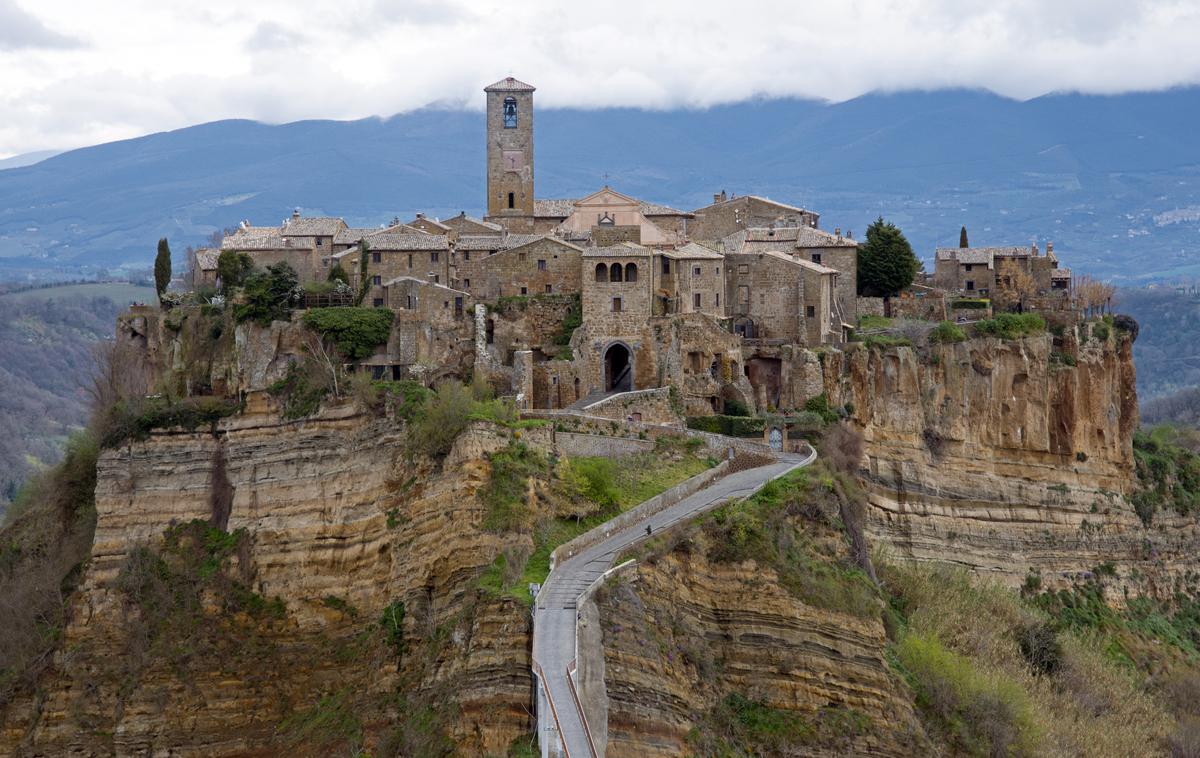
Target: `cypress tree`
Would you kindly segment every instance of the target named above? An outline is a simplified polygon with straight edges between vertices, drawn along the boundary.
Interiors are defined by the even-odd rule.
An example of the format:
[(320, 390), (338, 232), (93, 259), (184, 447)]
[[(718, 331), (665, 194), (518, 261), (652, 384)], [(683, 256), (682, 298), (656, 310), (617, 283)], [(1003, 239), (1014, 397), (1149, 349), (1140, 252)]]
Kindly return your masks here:
[(162, 297), (170, 283), (172, 272), (171, 256), (167, 238), (161, 238), (158, 243), (157, 252), (154, 267), (154, 275), (157, 294), (161, 304)]
[(965, 225), (961, 227), (960, 233), (959, 248), (965, 248), (969, 247), (967, 231)]
[(920, 267), (920, 263), (913, 252), (911, 246), (899, 228), (880, 217), (867, 227), (866, 240), (860, 247), (858, 253), (858, 290), (861, 295), (887, 297), (895, 295), (912, 283)]

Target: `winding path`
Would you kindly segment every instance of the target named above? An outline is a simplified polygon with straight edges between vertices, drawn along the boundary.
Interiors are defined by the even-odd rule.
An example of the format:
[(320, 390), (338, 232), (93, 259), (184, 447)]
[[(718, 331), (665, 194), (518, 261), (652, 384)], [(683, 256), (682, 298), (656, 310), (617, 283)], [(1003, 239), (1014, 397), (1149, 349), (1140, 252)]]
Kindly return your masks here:
[[(611, 567), (617, 555), (646, 536), (647, 524), (654, 533), (714, 508), (725, 502), (751, 495), (771, 480), (811, 463), (817, 457), (814, 450), (807, 455), (781, 454), (771, 464), (727, 475), (677, 503), (633, 524), (556, 565), (537, 596), (534, 621), (533, 666), (539, 690), (538, 705), (539, 740), (544, 758), (561, 755), (571, 758), (604, 758), (595, 753), (570, 676), (576, 654), (577, 601), (581, 593)], [(548, 705), (549, 715), (543, 712), (542, 704)], [(595, 532), (605, 530), (602, 524)]]

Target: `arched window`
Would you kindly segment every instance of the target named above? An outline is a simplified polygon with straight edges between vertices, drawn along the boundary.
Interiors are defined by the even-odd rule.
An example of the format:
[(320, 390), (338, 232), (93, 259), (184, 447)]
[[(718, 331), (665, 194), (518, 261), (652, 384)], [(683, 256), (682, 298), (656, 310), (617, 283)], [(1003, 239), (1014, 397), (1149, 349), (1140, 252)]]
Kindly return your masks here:
[(604, 263), (597, 263), (595, 271), (595, 282), (606, 282), (608, 279), (608, 274), (607, 265)]
[(636, 282), (638, 278), (638, 270), (635, 263), (630, 262), (625, 265), (625, 282)]
[(610, 270), (610, 282), (623, 282), (622, 270), (623, 271), (621, 264), (619, 262), (612, 264)]
[(503, 116), (504, 128), (517, 128), (517, 104), (515, 98), (511, 97), (506, 97), (503, 104)]

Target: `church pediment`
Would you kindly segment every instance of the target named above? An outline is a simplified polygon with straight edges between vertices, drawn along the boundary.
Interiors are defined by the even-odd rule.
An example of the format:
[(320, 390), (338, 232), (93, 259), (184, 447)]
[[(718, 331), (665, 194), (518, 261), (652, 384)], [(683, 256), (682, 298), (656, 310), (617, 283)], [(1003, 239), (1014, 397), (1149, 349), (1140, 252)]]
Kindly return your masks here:
[(639, 207), (640, 201), (606, 187), (575, 202), (577, 207), (615, 207), (626, 206), (633, 211)]

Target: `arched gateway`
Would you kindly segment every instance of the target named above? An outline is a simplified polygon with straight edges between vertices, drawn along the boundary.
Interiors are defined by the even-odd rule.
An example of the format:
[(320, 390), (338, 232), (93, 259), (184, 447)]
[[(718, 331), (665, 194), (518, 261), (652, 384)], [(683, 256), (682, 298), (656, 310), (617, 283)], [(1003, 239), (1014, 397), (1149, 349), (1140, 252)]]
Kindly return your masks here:
[(632, 390), (633, 386), (632, 375), (633, 366), (631, 353), (627, 346), (620, 342), (609, 345), (604, 355), (604, 387), (607, 392), (624, 392)]

